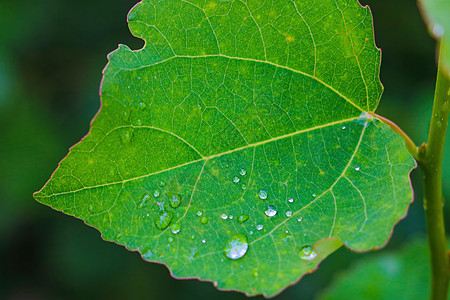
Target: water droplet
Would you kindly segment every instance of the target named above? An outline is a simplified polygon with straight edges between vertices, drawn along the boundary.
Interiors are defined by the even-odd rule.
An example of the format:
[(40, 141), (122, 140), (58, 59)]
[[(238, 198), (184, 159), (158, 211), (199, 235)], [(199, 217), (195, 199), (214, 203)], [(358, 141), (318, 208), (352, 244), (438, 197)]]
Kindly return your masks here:
[(142, 197), (142, 199), (140, 205), (137, 207), (140, 209), (144, 208), (147, 204), (150, 198), (150, 194), (149, 193), (145, 193)]
[(238, 234), (234, 236), (229, 240), (227, 242), (224, 249), (224, 255), (229, 258), (234, 260), (242, 258), (246, 253), (248, 249), (248, 245), (247, 238), (244, 234)]
[(445, 32), (444, 28), (441, 25), (437, 24), (433, 27), (433, 33), (435, 37), (439, 38), (443, 36)]
[(139, 104), (139, 108), (143, 110), (147, 107), (147, 106), (146, 102), (140, 102)]
[(206, 239), (202, 239), (202, 243), (206, 243)]
[(139, 118), (136, 122), (137, 127), (138, 126), (141, 126), (142, 124), (141, 118), (140, 120)]
[(233, 219), (233, 215), (229, 215), (229, 219), (232, 220)]
[(142, 249), (141, 253), (143, 258), (148, 260), (152, 258), (154, 255), (155, 254), (153, 250), (149, 248), (145, 247), (147, 248)]
[(157, 197), (156, 198), (160, 196), (160, 192), (157, 190), (155, 190), (153, 194), (155, 196), (153, 197)]
[(199, 255), (197, 251), (197, 248), (190, 248), (188, 255), (188, 259), (191, 260), (196, 259), (198, 256)]
[(346, 128), (346, 126), (342, 126), (342, 130), (345, 130)]
[(255, 278), (259, 277), (259, 272), (255, 270), (253, 273), (253, 275)]
[(242, 184), (241, 187), (244, 191), (245, 190), (247, 189), (247, 185), (246, 184)]
[(238, 219), (238, 223), (243, 223), (249, 219), (249, 215), (245, 214), (241, 214), (243, 215), (238, 216), (237, 221)]
[(157, 228), (161, 230), (162, 230), (166, 229), (169, 225), (173, 218), (173, 213), (169, 211), (167, 212), (161, 212), (155, 220), (154, 222)]
[(175, 240), (171, 237), (169, 237), (168, 240), (169, 243), (171, 243)]
[(312, 194), (312, 197), (316, 198), (318, 196), (316, 194)]
[(125, 144), (130, 142), (132, 138), (132, 134), (131, 130), (127, 129), (123, 130), (122, 130), (120, 134), (120, 138), (122, 142), (123, 143)]
[(203, 216), (200, 218), (200, 222), (203, 224), (207, 224), (209, 220), (209, 218), (205, 216)]
[(255, 232), (251, 231), (249, 233), (250, 235), (254, 235), (252, 234)]
[(359, 165), (358, 167), (357, 165), (355, 168), (356, 171), (359, 171), (360, 169)]
[(193, 233), (191, 236), (192, 241), (193, 240), (195, 239), (195, 235)]
[(169, 203), (172, 208), (176, 208), (180, 206), (181, 202), (181, 195), (177, 194), (171, 194), (169, 197)]
[(371, 121), (373, 120), (373, 116), (367, 112), (362, 112), (356, 121), (357, 121), (358, 124), (363, 125), (367, 128), (369, 125), (369, 121)]
[(294, 202), (294, 198), (289, 198), (288, 201), (289, 203), (293, 203)]
[(259, 198), (263, 200), (267, 199), (268, 195), (266, 191), (264, 190), (260, 190), (259, 194)]
[(158, 185), (161, 187), (163, 187), (167, 184), (165, 182), (161, 180), (162, 181), (159, 181)]
[(317, 254), (313, 248), (314, 247), (308, 246), (304, 246), (299, 252), (299, 257), (303, 260), (311, 261), (312, 260), (317, 257)]
[(94, 208), (92, 204), (90, 204), (88, 210), (89, 208), (90, 213), (91, 212), (95, 209)]
[(228, 219), (228, 215), (224, 213), (221, 215), (222, 220), (223, 219), (224, 220)]
[(138, 77), (139, 81), (141, 78), (139, 75)]
[(245, 176), (246, 174), (246, 170), (242, 168), (242, 170), (241, 168), (239, 173), (241, 176)]
[(265, 213), (268, 217), (272, 217), (276, 215), (277, 213), (276, 208), (273, 206), (269, 205), (267, 211), (266, 209)]
[(301, 217), (300, 216), (297, 220), (298, 222), (302, 222), (303, 218)]
[(258, 224), (256, 227), (258, 231), (262, 230), (263, 229), (263, 225), (262, 224)]
[(291, 217), (293, 213), (293, 212), (289, 210), (290, 211), (286, 211), (285, 215), (287, 216), (285, 217)]
[(293, 239), (293, 238), (292, 234), (291, 234), (287, 232), (288, 233), (284, 234), (282, 238), (283, 242), (287, 242)]
[(196, 215), (200, 217), (201, 215), (202, 217), (203, 212), (202, 214), (202, 210), (201, 212), (200, 210), (196, 212)]
[(181, 227), (180, 223), (175, 223), (171, 225), (171, 232), (174, 234), (176, 234), (180, 232), (181, 228)]
[(233, 182), (236, 183), (240, 182), (240, 178), (236, 176), (233, 178)]

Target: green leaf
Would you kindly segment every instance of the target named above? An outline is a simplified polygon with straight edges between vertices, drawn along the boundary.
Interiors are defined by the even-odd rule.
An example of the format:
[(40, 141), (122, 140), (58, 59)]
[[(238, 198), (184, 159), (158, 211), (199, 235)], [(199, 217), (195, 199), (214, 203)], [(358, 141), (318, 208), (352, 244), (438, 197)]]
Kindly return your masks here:
[(392, 252), (388, 254), (375, 255), (370, 258), (359, 262), (347, 271), (339, 276), (333, 283), (331, 287), (318, 298), (322, 300), (356, 299), (377, 300), (405, 299), (412, 300), (420, 300), (429, 298), (431, 273), (429, 259), (429, 250), (426, 240), (417, 240), (398, 251)]
[(101, 232), (103, 238), (139, 251), (146, 260), (164, 263), (176, 278), (197, 278), (212, 281), (221, 289), (272, 296), (318, 266), (319, 262), (343, 244), (352, 249), (361, 251), (382, 247), (387, 241), (396, 222), (404, 216), (412, 196), (408, 175), (415, 164), (400, 137), (365, 111), (375, 111), (382, 91), (379, 75), (380, 52), (374, 44), (371, 11), (354, 0), (312, 2), (281, 0), (273, 2), (249, 1), (168, 1), (141, 1), (129, 14), (129, 26), (134, 35), (145, 40), (145, 48), (134, 51), (122, 45), (110, 55), (101, 87), (102, 108), (93, 121), (89, 135), (72, 148), (44, 188), (34, 196), (38, 201), (81, 219)]
[(449, 73), (450, 71), (450, 6), (450, 2), (447, 0), (420, 0), (419, 4), (422, 10), (423, 16), (428, 26), (431, 35), (442, 43), (441, 51), (443, 51), (443, 55), (444, 65)]

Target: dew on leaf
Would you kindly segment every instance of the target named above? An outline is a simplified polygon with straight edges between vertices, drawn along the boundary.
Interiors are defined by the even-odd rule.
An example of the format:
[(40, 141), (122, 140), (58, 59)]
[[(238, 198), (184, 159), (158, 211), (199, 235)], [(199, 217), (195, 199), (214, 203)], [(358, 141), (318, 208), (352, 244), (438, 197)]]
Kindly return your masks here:
[(266, 191), (264, 190), (260, 190), (259, 195), (258, 195), (260, 199), (264, 200), (267, 199), (268, 195)]
[(358, 167), (357, 165), (355, 168), (356, 171), (359, 171), (360, 169), (359, 165)]
[(156, 256), (157, 252), (147, 247), (143, 249), (142, 249), (141, 253), (143, 258), (148, 260), (155, 256)]
[(241, 187), (243, 190), (247, 189), (247, 188), (246, 184), (242, 184)]
[(303, 218), (301, 217), (300, 216), (297, 220), (298, 222), (302, 222)]
[(147, 107), (147, 106), (146, 102), (140, 102), (139, 104), (139, 108), (143, 110)]
[(345, 130), (346, 128), (346, 126), (342, 126), (342, 130)]
[(293, 203), (294, 202), (294, 198), (289, 198), (288, 201), (289, 203)]
[(229, 219), (232, 220), (233, 219), (233, 215), (229, 215)]
[(246, 170), (242, 168), (243, 169), (240, 169), (239, 173), (241, 176), (245, 176), (246, 174)]
[(276, 215), (277, 213), (277, 211), (275, 207), (271, 205), (269, 205), (267, 211), (266, 209), (265, 213), (268, 217), (272, 217)]
[(157, 217), (154, 222), (157, 228), (161, 230), (163, 230), (167, 228), (171, 222), (173, 218), (173, 213), (169, 211), (165, 212), (161, 212)]
[(171, 243), (175, 240), (171, 237), (169, 237), (168, 240), (169, 243)]
[(248, 245), (247, 238), (244, 234), (237, 234), (227, 241), (224, 248), (224, 255), (228, 258), (234, 260), (242, 258), (246, 253), (248, 249)]
[(181, 227), (180, 223), (175, 223), (173, 224), (172, 224), (170, 229), (173, 234), (176, 234), (180, 232), (181, 231)]
[(140, 209), (144, 208), (147, 204), (150, 198), (150, 194), (149, 193), (145, 193), (142, 197), (142, 199), (140, 205), (137, 207)]
[(317, 254), (313, 248), (314, 247), (308, 246), (304, 246), (299, 252), (299, 257), (303, 260), (311, 261), (317, 257)]
[(200, 217), (201, 215), (202, 217), (203, 212), (202, 214), (202, 210), (201, 212), (200, 210), (196, 212), (196, 215)]
[(224, 220), (228, 219), (228, 215), (225, 213), (223, 213), (220, 217)]
[(356, 121), (357, 121), (358, 124), (361, 125), (365, 126), (367, 128), (369, 125), (369, 121), (371, 121), (373, 120), (373, 116), (367, 112), (362, 112)]
[(262, 230), (263, 229), (263, 225), (262, 224), (258, 224), (256, 227), (258, 231)]
[(200, 222), (203, 224), (207, 224), (209, 220), (209, 218), (203, 215), (202, 217), (201, 215)]
[(240, 182), (240, 178), (236, 176), (233, 178), (233, 182), (235, 183), (239, 183)]
[(153, 197), (157, 197), (156, 198), (160, 196), (160, 192), (157, 190), (155, 190), (153, 194), (155, 196)]
[(169, 204), (172, 208), (176, 208), (180, 206), (181, 202), (181, 195), (177, 194), (171, 194), (169, 197)]
[(245, 214), (241, 214), (243, 215), (239, 215), (237, 219), (238, 221), (238, 223), (243, 223), (249, 219), (249, 215)]
[(285, 217), (291, 217), (293, 213), (293, 212), (289, 210), (290, 211), (286, 211), (285, 215), (287, 216)]
[(165, 182), (161, 180), (162, 181), (159, 181), (158, 185), (161, 187), (163, 187), (167, 184)]
[(202, 243), (206, 243), (206, 239), (202, 239)]

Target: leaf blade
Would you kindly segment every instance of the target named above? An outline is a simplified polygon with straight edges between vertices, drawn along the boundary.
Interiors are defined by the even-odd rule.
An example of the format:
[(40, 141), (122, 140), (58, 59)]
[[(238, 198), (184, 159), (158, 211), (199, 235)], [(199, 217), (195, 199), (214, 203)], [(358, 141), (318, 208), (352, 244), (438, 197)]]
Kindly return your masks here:
[[(82, 219), (102, 232), (103, 238), (140, 251), (145, 259), (165, 263), (177, 278), (195, 277), (215, 281), (221, 289), (238, 289), (251, 295), (262, 294), (273, 296), (307, 272), (316, 268), (319, 262), (343, 243), (358, 251), (381, 247), (389, 237), (393, 226), (404, 214), (412, 196), (407, 175), (414, 164), (401, 139), (386, 126), (362, 111), (364, 106), (375, 109), (381, 92), (378, 76), (379, 50), (374, 46), (358, 59), (355, 49), (364, 51), (365, 42), (373, 40), (371, 18), (367, 19), (368, 10), (351, 1), (338, 1), (345, 9), (332, 0), (323, 4), (341, 24), (343, 37), (335, 38), (351, 59), (344, 59), (344, 64), (353, 64), (351, 70), (331, 80), (321, 64), (321, 48), (316, 46), (320, 38), (313, 38), (314, 27), (306, 26), (303, 30), (311, 39), (312, 52), (303, 55), (312, 61), (304, 63), (294, 58), (282, 65), (276, 51), (243, 48), (235, 53), (225, 37), (214, 29), (214, 18), (195, 16), (199, 9), (191, 4), (193, 11), (179, 9), (187, 1), (166, 1), (158, 14), (153, 13), (154, 1), (142, 1), (129, 15), (131, 32), (146, 39), (146, 47), (135, 52), (124, 45), (110, 55), (102, 86), (102, 109), (93, 122), (89, 136), (72, 148), (48, 183), (35, 197), (39, 201)], [(239, 2), (237, 8), (245, 25), (248, 20), (250, 36), (244, 33), (240, 40), (252, 40), (253, 33), (259, 34), (261, 45), (276, 44), (280, 37), (270, 38), (257, 29), (258, 9), (246, 8)], [(248, 238), (248, 249), (243, 258), (231, 262), (223, 255), (224, 247), (232, 236), (243, 234)], [(187, 22), (199, 21), (200, 25), (185, 40), (177, 35), (178, 11)], [(316, 245), (317, 258), (309, 261), (300, 258), (299, 253), (304, 247)], [(153, 16), (162, 16), (160, 27), (168, 32), (141, 28)], [(170, 206), (170, 198), (175, 194), (183, 200), (178, 207)], [(294, 2), (280, 1), (298, 18)], [(353, 74), (359, 74), (358, 83), (344, 82)], [(350, 22), (347, 16), (349, 10), (360, 14)], [(363, 71), (360, 64), (371, 56), (371, 63)], [(395, 205), (385, 198), (381, 191), (394, 198)], [(338, 68), (339, 64), (327, 61), (328, 68)], [(248, 215), (246, 222), (237, 222), (242, 214)], [(305, 72), (292, 67), (303, 63)], [(358, 31), (360, 24), (371, 25)], [(364, 78), (377, 78), (367, 84)], [(291, 37), (301, 36), (301, 29)], [(350, 32), (347, 27), (356, 23)], [(335, 30), (329, 33), (333, 40)], [(325, 243), (330, 239), (336, 243)]]

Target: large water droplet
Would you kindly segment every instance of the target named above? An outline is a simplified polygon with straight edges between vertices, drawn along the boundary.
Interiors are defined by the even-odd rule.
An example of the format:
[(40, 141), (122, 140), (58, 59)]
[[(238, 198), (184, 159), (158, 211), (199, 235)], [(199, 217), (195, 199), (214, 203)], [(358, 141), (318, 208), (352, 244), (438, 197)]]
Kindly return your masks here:
[(169, 196), (169, 203), (172, 208), (176, 208), (180, 206), (181, 202), (181, 195), (177, 194), (172, 194), (170, 195)]
[(248, 245), (247, 238), (244, 234), (238, 234), (234, 236), (229, 240), (227, 242), (224, 249), (224, 255), (229, 258), (234, 260), (242, 258), (246, 253), (248, 249)]
[(172, 224), (170, 229), (173, 234), (176, 234), (180, 232), (181, 228), (181, 227), (180, 223), (175, 223), (173, 224)]
[(245, 214), (243, 214), (239, 216), (238, 217), (237, 219), (239, 223), (243, 223), (249, 219), (249, 215)]
[(260, 199), (264, 200), (267, 199), (268, 195), (266, 191), (264, 190), (260, 190), (259, 195), (258, 195)]
[(142, 197), (142, 199), (140, 205), (137, 207), (140, 209), (144, 208), (147, 204), (150, 199), (150, 195), (149, 193), (145, 193)]
[(317, 257), (317, 254), (313, 248), (314, 247), (308, 246), (304, 246), (299, 252), (299, 257), (303, 260), (311, 261), (312, 260)]
[(267, 211), (266, 209), (265, 213), (268, 217), (272, 217), (276, 215), (277, 213), (277, 211), (275, 207), (270, 205), (269, 204)]
[(154, 222), (157, 228), (161, 230), (162, 230), (166, 229), (169, 225), (173, 218), (173, 213), (169, 211), (167, 212), (161, 212), (155, 220)]
[(239, 173), (241, 176), (245, 176), (246, 174), (246, 170), (242, 168), (239, 172)]

